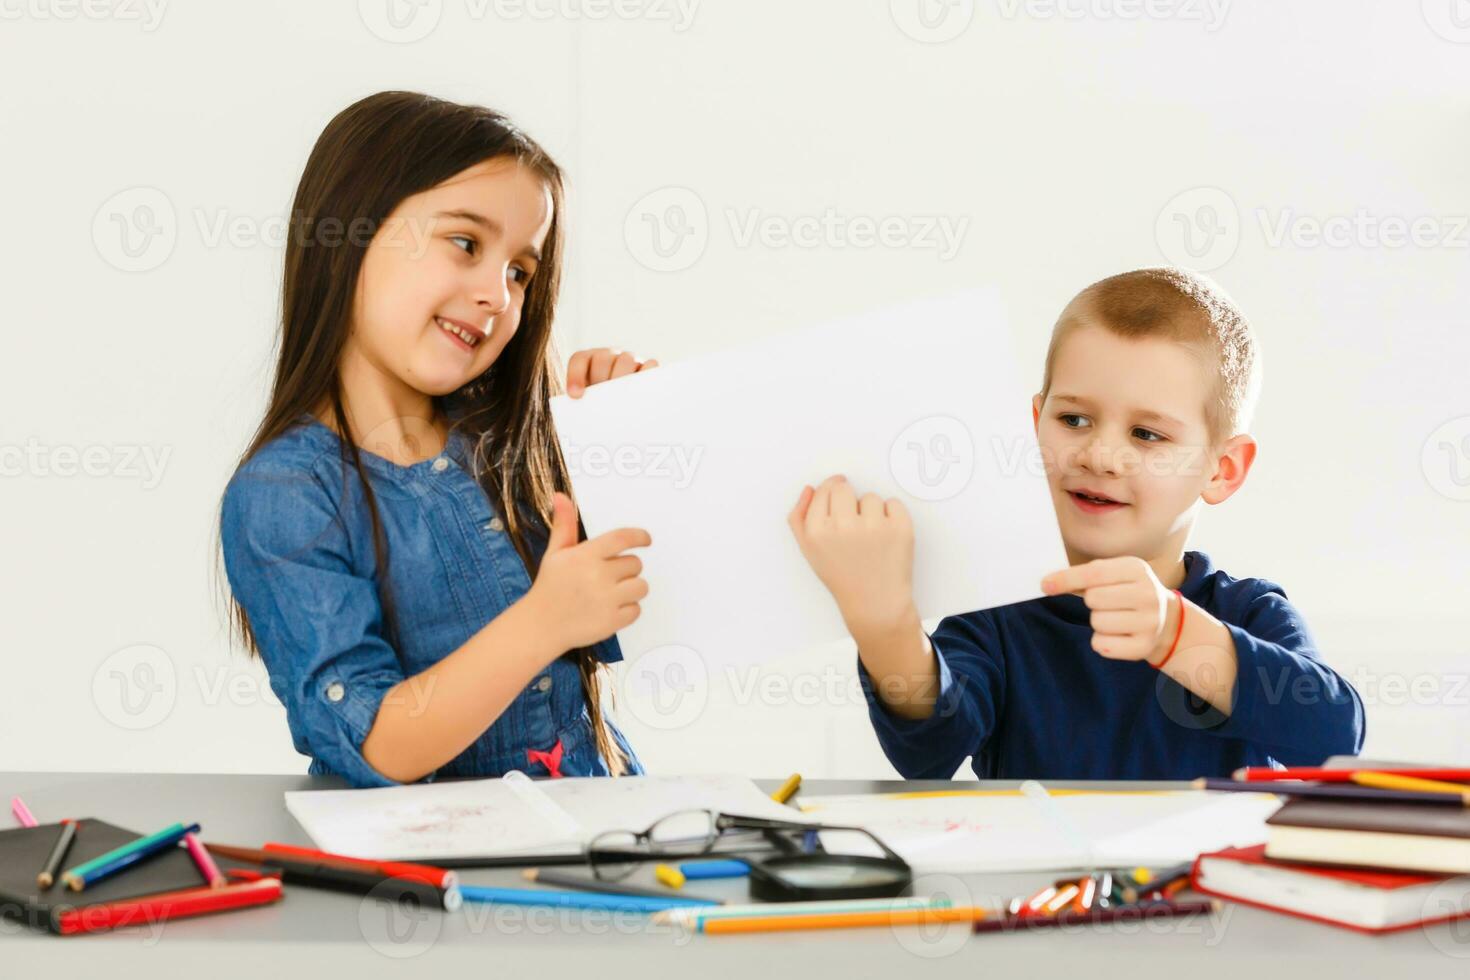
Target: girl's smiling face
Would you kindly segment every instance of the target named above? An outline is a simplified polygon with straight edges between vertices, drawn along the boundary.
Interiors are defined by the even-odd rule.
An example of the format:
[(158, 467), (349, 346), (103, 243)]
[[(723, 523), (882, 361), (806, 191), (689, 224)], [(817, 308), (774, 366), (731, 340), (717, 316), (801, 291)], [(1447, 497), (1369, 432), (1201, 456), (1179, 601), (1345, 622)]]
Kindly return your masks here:
[(1216, 492), (1217, 462), (1204, 412), (1205, 398), (1213, 383), (1206, 355), (1180, 343), (1153, 337), (1126, 339), (1095, 323), (1076, 326), (1058, 349), (1048, 392), (1033, 403), (1037, 432), (1063, 540), (1073, 562), (1130, 554), (1151, 559), (1182, 545), (1202, 498), (1214, 504), (1230, 494)]
[(534, 276), (553, 218), (552, 192), (538, 175), (511, 158), (498, 158), (478, 163), (428, 190), (404, 199), (390, 214), (364, 253), (346, 355), (361, 357), (388, 381), (394, 380), (425, 396), (450, 394), (486, 371), (503, 351), (517, 329), (530, 280)]

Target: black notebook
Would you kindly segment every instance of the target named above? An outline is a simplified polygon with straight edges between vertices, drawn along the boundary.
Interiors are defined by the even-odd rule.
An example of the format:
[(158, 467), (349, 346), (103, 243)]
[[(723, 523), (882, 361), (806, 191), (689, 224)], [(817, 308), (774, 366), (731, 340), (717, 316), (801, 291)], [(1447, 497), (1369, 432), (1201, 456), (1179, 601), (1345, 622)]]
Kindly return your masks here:
[[(183, 846), (172, 847), (112, 876), (92, 884), (81, 892), (71, 891), (59, 877), (49, 889), (41, 890), (36, 881), (61, 833), (63, 825), (54, 823), (0, 831), (0, 914), (49, 931), (58, 932), (57, 915), (69, 908), (77, 908), (208, 885), (207, 881)], [(60, 870), (64, 871), (144, 836), (99, 820), (87, 818), (79, 821), (76, 836)], [(221, 871), (246, 865), (215, 859)]]

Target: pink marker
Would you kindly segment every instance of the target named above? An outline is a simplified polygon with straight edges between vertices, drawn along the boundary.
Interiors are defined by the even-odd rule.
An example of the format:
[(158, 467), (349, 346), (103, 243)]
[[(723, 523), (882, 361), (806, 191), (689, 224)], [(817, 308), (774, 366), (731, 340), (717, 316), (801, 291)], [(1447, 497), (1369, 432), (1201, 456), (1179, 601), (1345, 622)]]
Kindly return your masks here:
[(17, 796), (11, 799), (11, 807), (13, 815), (22, 827), (34, 827), (39, 824), (22, 799)]
[(211, 888), (219, 888), (225, 886), (228, 882), (217, 866), (211, 856), (194, 833), (189, 833), (184, 836), (185, 847)]

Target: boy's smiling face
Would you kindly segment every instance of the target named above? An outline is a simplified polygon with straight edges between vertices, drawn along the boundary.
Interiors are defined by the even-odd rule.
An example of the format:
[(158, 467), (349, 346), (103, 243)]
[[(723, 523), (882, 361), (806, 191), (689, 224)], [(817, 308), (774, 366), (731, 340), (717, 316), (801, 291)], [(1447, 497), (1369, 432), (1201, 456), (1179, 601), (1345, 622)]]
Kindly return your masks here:
[(1150, 561), (1178, 559), (1201, 501), (1218, 504), (1229, 497), (1244, 480), (1256, 448), (1248, 434), (1217, 442), (1212, 437), (1204, 411), (1217, 386), (1210, 351), (1161, 337), (1126, 338), (1085, 319), (1068, 332), (1055, 353), (1048, 392), (1033, 399), (1033, 416), (1063, 540), (1071, 564), (1130, 554)]

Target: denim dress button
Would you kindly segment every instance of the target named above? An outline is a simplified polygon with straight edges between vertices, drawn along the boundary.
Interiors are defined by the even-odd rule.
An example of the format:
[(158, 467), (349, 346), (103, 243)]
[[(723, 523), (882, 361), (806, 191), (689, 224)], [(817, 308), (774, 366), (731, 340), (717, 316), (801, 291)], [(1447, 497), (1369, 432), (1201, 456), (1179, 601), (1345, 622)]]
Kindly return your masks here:
[(448, 468), (449, 462), (445, 457), (441, 456), (433, 460), (432, 469), (435, 473), (442, 473)]
[(337, 703), (341, 701), (345, 694), (345, 689), (342, 683), (338, 682), (333, 682), (327, 688), (325, 693), (326, 697), (330, 702)]
[(485, 525), (485, 529), (492, 531), (499, 532), (504, 530), (504, 525), (499, 517), (494, 517)]
[(537, 690), (543, 693), (548, 692), (553, 685), (552, 678), (548, 675), (540, 678), (536, 685)]

